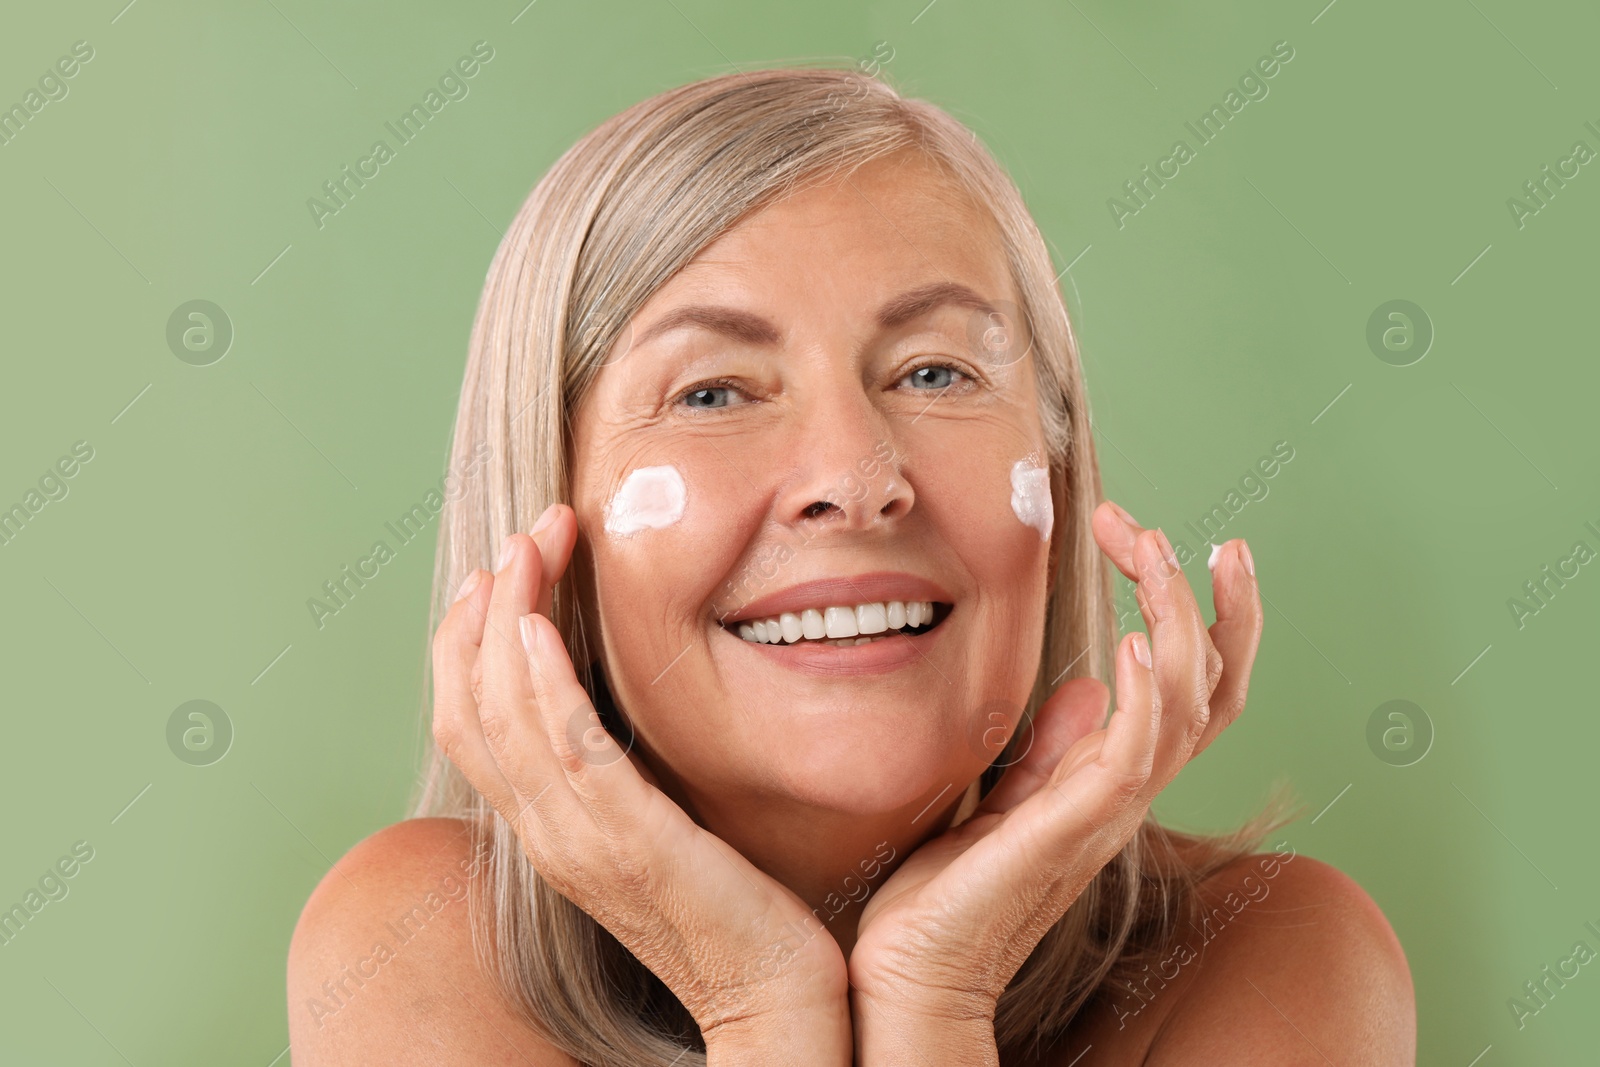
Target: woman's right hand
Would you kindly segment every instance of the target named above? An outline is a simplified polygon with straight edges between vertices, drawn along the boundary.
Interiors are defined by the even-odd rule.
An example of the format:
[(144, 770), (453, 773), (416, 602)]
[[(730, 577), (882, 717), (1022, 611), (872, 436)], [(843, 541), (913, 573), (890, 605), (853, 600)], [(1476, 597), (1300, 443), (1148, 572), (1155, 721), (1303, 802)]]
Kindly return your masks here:
[(842, 1023), (845, 1054), (850, 1046), (846, 962), (835, 939), (821, 930), (803, 900), (694, 821), (655, 785), (654, 776), (603, 729), (550, 616), (553, 588), (567, 568), (578, 533), (573, 509), (557, 504), (548, 509), (532, 535), (512, 534), (502, 546), (498, 574), (474, 570), (432, 639), (435, 686), (433, 734), (442, 750), (515, 830), (532, 865), (550, 885), (603, 925), (678, 996), (710, 1044), (721, 1034), (733, 1035), (727, 1045), (766, 1045), (750, 1037), (791, 1032), (809, 1048), (826, 1026)]

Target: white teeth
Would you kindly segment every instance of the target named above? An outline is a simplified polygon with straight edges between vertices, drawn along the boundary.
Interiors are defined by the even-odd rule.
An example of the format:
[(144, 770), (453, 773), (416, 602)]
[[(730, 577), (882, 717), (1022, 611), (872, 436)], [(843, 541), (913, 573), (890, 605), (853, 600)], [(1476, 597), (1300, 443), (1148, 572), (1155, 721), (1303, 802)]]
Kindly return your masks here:
[(824, 618), (827, 638), (835, 638), (853, 637), (860, 633), (855, 612), (851, 608), (831, 606), (825, 609)]
[(826, 626), (821, 612), (815, 609), (805, 609), (800, 616), (803, 632), (802, 636), (807, 639), (821, 639), (826, 637)]
[(886, 606), (883, 602), (859, 605), (856, 609), (856, 616), (859, 633), (866, 635), (884, 632), (887, 628), (886, 613)]
[(836, 606), (783, 613), (777, 616), (739, 622), (735, 628), (742, 639), (758, 643), (792, 644), (802, 640), (827, 640), (839, 646), (867, 643), (888, 632), (923, 626), (933, 620), (933, 603), (926, 601), (887, 601), (848, 606)]

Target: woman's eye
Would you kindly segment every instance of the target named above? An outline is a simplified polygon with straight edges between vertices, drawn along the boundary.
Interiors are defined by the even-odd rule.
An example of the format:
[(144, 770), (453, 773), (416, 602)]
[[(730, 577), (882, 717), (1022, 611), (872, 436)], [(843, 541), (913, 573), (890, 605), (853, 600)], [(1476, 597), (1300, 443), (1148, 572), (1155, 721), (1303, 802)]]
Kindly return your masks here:
[(732, 386), (715, 382), (703, 382), (680, 395), (680, 402), (693, 409), (707, 410), (728, 407), (732, 401), (732, 395), (735, 391)]
[(956, 379), (966, 377), (962, 372), (948, 365), (940, 364), (933, 364), (920, 367), (907, 374), (906, 379), (913, 383), (912, 388), (925, 390), (946, 388), (955, 383)]

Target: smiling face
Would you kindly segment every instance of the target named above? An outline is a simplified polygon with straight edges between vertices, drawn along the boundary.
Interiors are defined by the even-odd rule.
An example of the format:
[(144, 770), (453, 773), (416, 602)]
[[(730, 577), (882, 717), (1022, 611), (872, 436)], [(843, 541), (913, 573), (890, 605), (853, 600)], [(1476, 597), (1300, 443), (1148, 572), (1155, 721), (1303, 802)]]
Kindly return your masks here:
[(991, 316), (977, 301), (1009, 312), (1018, 305), (996, 224), (920, 155), (901, 152), (756, 212), (706, 248), (643, 305), (573, 416), (573, 501), (580, 527), (579, 592), (612, 691), (634, 727), (640, 750), (670, 793), (710, 826), (741, 805), (797, 803), (854, 815), (919, 810), (947, 785), (952, 800), (989, 764), (1006, 725), (1018, 720), (1037, 671), (1047, 594), (1050, 500), (1033, 356), (1011, 317)]

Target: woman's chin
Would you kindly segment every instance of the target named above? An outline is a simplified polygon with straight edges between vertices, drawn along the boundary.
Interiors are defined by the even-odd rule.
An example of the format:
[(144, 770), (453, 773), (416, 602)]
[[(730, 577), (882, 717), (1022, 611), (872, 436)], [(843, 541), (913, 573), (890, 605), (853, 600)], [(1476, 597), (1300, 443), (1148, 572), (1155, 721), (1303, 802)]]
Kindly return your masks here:
[(800, 802), (823, 809), (856, 815), (875, 815), (905, 811), (907, 823), (961, 793), (982, 768), (968, 769), (965, 773), (951, 769), (965, 761), (942, 746), (939, 751), (920, 751), (912, 744), (887, 748), (864, 745), (857, 747), (816, 749), (804, 755), (790, 753), (781, 758), (782, 774), (787, 789)]

